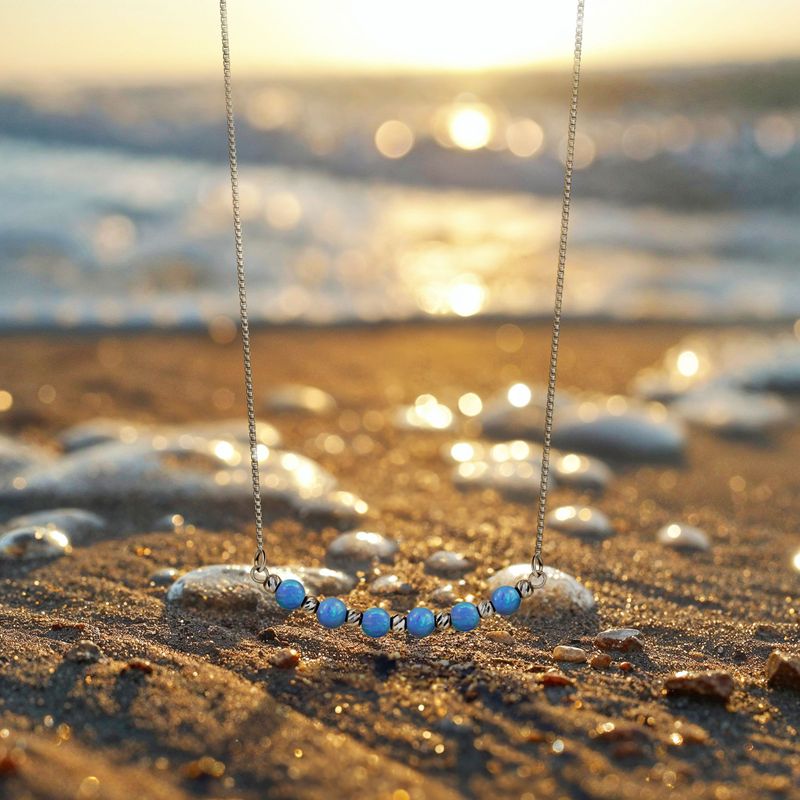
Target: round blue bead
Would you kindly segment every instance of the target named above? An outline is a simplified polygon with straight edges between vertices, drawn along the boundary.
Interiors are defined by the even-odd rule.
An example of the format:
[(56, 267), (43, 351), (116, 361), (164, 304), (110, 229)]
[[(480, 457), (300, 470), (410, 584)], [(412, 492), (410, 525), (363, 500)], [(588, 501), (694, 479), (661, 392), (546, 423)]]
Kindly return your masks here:
[(283, 608), (289, 610), (293, 610), (299, 608), (302, 604), (305, 594), (304, 586), (299, 581), (292, 579), (288, 579), (281, 582), (275, 593), (276, 602)]
[(505, 616), (510, 615), (517, 611), (521, 603), (521, 596), (513, 586), (501, 586), (494, 590), (491, 596), (491, 601), (497, 613)]
[(318, 621), (324, 626), (328, 628), (337, 628), (345, 623), (347, 611), (345, 604), (337, 598), (327, 598), (320, 602), (316, 613)]
[(416, 637), (424, 637), (432, 633), (435, 628), (435, 617), (432, 611), (423, 607), (418, 607), (411, 610), (407, 616), (407, 629), (409, 634)]
[(377, 607), (373, 607), (363, 612), (361, 626), (363, 631), (368, 637), (377, 638), (384, 636), (390, 631), (391, 623), (390, 615), (384, 609)]
[(470, 631), (476, 628), (480, 621), (480, 616), (477, 608), (474, 604), (467, 602), (459, 602), (451, 610), (451, 624), (454, 629), (465, 632)]

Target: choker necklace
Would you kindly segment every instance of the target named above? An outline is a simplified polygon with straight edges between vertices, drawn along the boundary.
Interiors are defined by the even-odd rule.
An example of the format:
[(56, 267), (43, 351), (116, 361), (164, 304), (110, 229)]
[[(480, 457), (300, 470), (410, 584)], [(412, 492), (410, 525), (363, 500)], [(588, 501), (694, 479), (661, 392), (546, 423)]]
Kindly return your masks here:
[(228, 148), (232, 199), (235, 251), (253, 493), (256, 547), (251, 577), (267, 591), (274, 594), (279, 607), (289, 610), (299, 609), (314, 614), (322, 626), (335, 629), (346, 624), (360, 627), (365, 635), (375, 638), (394, 632), (406, 632), (415, 637), (424, 637), (434, 632), (450, 629), (469, 631), (477, 628), (481, 620), (496, 613), (505, 616), (513, 614), (523, 601), (546, 582), (542, 552), (549, 473), (557, 366), (573, 172), (585, 0), (578, 0), (574, 45), (574, 54), (561, 212), (561, 223), (543, 435), (543, 444), (535, 542), (530, 575), (513, 586), (502, 586), (494, 590), (490, 598), (477, 603), (459, 602), (448, 611), (435, 612), (427, 608), (417, 607), (405, 614), (390, 615), (384, 608), (375, 607), (362, 611), (348, 608), (339, 598), (320, 599), (306, 594), (302, 583), (293, 579), (284, 580), (269, 571), (264, 543), (259, 467), (259, 449), (256, 429), (246, 286), (239, 195), (235, 126), (233, 108), (229, 41), (226, 0), (220, 0), (220, 15)]

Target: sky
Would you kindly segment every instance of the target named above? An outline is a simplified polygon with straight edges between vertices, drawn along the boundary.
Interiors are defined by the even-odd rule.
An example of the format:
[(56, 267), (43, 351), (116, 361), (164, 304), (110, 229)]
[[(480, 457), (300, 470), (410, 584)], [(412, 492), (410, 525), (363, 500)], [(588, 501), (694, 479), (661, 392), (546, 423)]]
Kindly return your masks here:
[[(562, 65), (570, 59), (576, 5), (566, 0), (277, 0), (228, 0), (234, 67), (239, 74), (281, 75), (286, 73), (367, 72), (481, 69), (527, 65)], [(219, 57), (217, 0), (33, 0), (29, 2), (0, 1), (0, 79), (3, 83), (76, 81), (100, 83), (199, 77), (217, 73)], [(800, 0), (586, 0), (585, 60), (599, 67), (751, 61), (800, 56)]]

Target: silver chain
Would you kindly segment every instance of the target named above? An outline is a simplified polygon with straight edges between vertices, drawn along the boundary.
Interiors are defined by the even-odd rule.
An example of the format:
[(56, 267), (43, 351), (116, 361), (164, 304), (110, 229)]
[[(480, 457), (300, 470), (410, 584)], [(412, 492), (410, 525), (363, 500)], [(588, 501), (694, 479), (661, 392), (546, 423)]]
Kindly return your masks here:
[(247, 307), (246, 280), (240, 207), (237, 154), (231, 78), (230, 52), (226, 0), (220, 0), (220, 17), (228, 148), (232, 201), (237, 279), (239, 302), (245, 388), (246, 398), (256, 538), (257, 547), (254, 557), (254, 564), (251, 573), (254, 579), (264, 584), (269, 576), (264, 548), (262, 503), (261, 498), (257, 432), (255, 415), (249, 323)]
[[(578, 0), (575, 32), (571, 98), (567, 136), (556, 285), (545, 412), (545, 417), (535, 547), (531, 563), (531, 582), (540, 586), (545, 580), (542, 551), (548, 490), (557, 369), (572, 187), (577, 119), (585, 0)], [(250, 341), (240, 207), (236, 142), (232, 94), (229, 38), (226, 0), (219, 0), (228, 145), (232, 199), (237, 277), (248, 424), (257, 548), (251, 573), (255, 581), (265, 584), (269, 577), (264, 546), (261, 494)]]
[(535, 547), (531, 563), (531, 582), (541, 586), (545, 580), (542, 552), (548, 490), (557, 370), (565, 271), (567, 251), (577, 120), (584, 14), (584, 0), (578, 0), (575, 31), (571, 97), (569, 113), (561, 213), (561, 224), (552, 330), (543, 437), (542, 463), (540, 480)]

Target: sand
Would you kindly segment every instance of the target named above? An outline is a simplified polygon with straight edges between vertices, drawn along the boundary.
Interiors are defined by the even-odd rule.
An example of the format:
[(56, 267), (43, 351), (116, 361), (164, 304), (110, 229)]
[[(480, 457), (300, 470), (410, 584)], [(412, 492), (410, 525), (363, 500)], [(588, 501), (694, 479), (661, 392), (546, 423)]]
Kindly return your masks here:
[[(370, 642), (354, 630), (325, 631), (301, 616), (243, 611), (209, 614), (165, 605), (166, 587), (150, 585), (149, 575), (169, 565), (183, 572), (204, 564), (247, 562), (253, 553), (252, 527), (245, 519), (220, 530), (119, 533), (52, 562), (0, 563), (0, 796), (11, 798), (483, 798), (800, 798), (800, 691), (766, 686), (765, 661), (775, 648), (798, 652), (800, 577), (790, 563), (800, 544), (800, 473), (796, 470), (800, 431), (795, 427), (766, 442), (728, 440), (694, 431), (684, 465), (624, 466), (601, 499), (557, 488), (552, 503), (590, 501), (609, 515), (618, 533), (601, 543), (548, 532), (545, 560), (579, 578), (598, 598), (595, 612), (539, 618), (492, 619), (470, 635), (444, 634), (414, 644), (397, 635)], [(523, 347), (512, 354), (498, 348), (495, 324), (259, 331), (254, 339), (258, 391), (290, 381), (314, 384), (334, 394), (342, 410), (334, 419), (285, 414), (272, 418), (290, 447), (315, 458), (371, 504), (367, 526), (398, 538), (402, 550), (392, 571), (413, 583), (421, 599), (442, 581), (423, 572), (420, 561), (442, 546), (462, 551), (477, 562), (464, 591), (479, 593), (489, 569), (529, 558), (534, 509), (489, 491), (459, 492), (438, 452), (451, 434), (395, 431), (386, 421), (395, 405), (430, 391), (450, 403), (465, 390), (485, 395), (513, 381), (543, 378), (549, 333), (545, 325), (526, 325)], [(0, 432), (44, 443), (69, 424), (103, 415), (159, 423), (227, 418), (243, 412), (238, 345), (201, 335), (116, 335), (4, 337), (1, 388), (13, 394), (13, 406), (0, 415)], [(682, 326), (572, 325), (565, 328), (560, 376), (563, 387), (625, 393), (633, 376), (691, 329)], [(284, 517), (268, 520), (271, 562), (318, 564), (337, 530)], [(576, 645), (594, 654), (593, 636), (612, 625), (639, 628), (644, 650), (613, 654), (609, 668), (554, 663), (555, 645)], [(736, 684), (728, 703), (664, 695), (664, 680), (682, 669), (726, 671)], [(709, 552), (688, 555), (667, 550), (654, 539), (660, 525), (682, 520), (703, 528), (713, 540)], [(325, 453), (319, 434), (339, 434), (346, 442), (344, 453)], [(299, 651), (299, 666), (287, 669), (275, 665), (285, 647)], [(567, 680), (555, 687), (543, 675), (554, 669)], [(370, 595), (359, 587), (351, 599), (363, 607)], [(95, 643), (97, 651), (74, 650), (81, 639)], [(124, 532), (125, 508), (114, 510)]]

